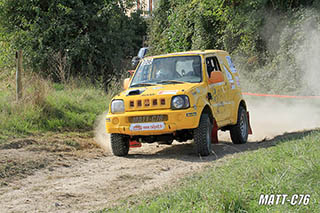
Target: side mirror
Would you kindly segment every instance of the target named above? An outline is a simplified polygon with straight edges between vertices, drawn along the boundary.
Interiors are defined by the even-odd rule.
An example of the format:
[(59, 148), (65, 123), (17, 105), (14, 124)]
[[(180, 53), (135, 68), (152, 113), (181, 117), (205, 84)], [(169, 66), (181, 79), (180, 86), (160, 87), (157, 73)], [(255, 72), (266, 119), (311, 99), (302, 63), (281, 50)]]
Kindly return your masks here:
[(135, 69), (137, 66), (139, 62), (139, 60), (132, 60), (131, 66), (133, 66), (131, 67)]
[(209, 84), (220, 83), (220, 82), (224, 82), (224, 77), (222, 72), (220, 71), (212, 71), (210, 75), (209, 82)]
[(124, 90), (128, 89), (130, 80), (130, 78), (126, 78), (125, 80), (124, 78), (123, 84), (123, 88)]
[(142, 59), (138, 56), (134, 56), (132, 60), (138, 61)]

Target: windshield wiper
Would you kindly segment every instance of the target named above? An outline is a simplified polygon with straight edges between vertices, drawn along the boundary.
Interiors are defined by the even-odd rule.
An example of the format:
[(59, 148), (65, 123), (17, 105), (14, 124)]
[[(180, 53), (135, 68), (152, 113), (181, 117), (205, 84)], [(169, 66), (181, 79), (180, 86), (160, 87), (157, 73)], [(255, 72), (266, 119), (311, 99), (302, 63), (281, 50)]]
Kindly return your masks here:
[(156, 83), (160, 83), (161, 85), (161, 83), (174, 84), (179, 84), (190, 83), (188, 82), (174, 80), (164, 80)]
[(132, 87), (138, 87), (149, 86), (153, 86), (157, 84), (154, 83), (139, 83), (129, 86)]

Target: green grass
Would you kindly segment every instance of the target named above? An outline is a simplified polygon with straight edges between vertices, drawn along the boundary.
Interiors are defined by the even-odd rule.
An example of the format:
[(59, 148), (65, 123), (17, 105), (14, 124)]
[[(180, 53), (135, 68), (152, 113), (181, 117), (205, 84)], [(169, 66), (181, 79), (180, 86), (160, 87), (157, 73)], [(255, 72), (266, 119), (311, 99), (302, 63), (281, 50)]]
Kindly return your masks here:
[[(101, 212), (270, 212), (320, 212), (320, 131), (307, 132), (296, 135), (290, 135), (270, 141), (274, 146), (268, 148), (264, 148), (248, 153), (243, 153), (221, 164), (212, 166), (206, 171), (184, 180), (176, 187), (167, 190), (155, 196), (139, 196), (126, 201), (121, 206), (111, 209), (102, 210)], [(260, 194), (288, 194), (288, 198), (294, 194), (311, 194), (310, 203), (307, 205), (291, 205), (287, 202), (283, 205), (258, 205)]]
[[(15, 101), (14, 85), (7, 88), (0, 88), (0, 141), (12, 137), (19, 137), (36, 133), (50, 131), (87, 131), (92, 130), (97, 116), (107, 110), (109, 100), (112, 98), (101, 89), (90, 85), (76, 84), (72, 81), (70, 85), (56, 84), (37, 78), (25, 83), (25, 87), (23, 93), (23, 99), (19, 102)], [(6, 84), (10, 85), (10, 82)]]

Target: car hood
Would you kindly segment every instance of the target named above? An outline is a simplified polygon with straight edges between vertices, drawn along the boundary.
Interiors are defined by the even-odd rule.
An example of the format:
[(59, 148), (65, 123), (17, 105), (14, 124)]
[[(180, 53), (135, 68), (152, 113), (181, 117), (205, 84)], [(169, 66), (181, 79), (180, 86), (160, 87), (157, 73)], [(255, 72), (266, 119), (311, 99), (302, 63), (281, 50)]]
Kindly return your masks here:
[(199, 85), (199, 83), (186, 83), (182, 84), (166, 84), (164, 85), (160, 84), (153, 86), (130, 88), (119, 95), (116, 99), (123, 99), (125, 103), (125, 107), (126, 111), (148, 110), (165, 109), (169, 109), (171, 106), (171, 98), (176, 95), (188, 94), (191, 90)]

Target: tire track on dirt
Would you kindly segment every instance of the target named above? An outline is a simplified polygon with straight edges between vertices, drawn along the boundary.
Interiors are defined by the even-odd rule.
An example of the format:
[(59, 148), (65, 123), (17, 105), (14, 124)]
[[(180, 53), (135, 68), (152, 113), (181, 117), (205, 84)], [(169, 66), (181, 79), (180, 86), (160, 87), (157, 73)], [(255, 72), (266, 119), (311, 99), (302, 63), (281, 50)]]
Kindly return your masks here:
[(116, 157), (108, 154), (88, 160), (87, 158), (68, 161), (69, 167), (57, 167), (53, 169), (47, 168), (36, 172), (32, 175), (20, 180), (13, 181), (6, 186), (0, 187), (0, 204), (2, 211), (7, 212), (85, 212), (102, 209), (108, 207), (118, 204), (120, 200), (145, 192), (157, 190), (169, 185), (174, 184), (181, 178), (199, 171), (210, 165), (218, 159), (224, 160), (236, 153), (268, 146), (273, 143), (266, 143), (252, 142), (241, 145), (234, 145), (229, 142), (222, 142), (213, 146), (215, 153), (208, 157), (201, 158), (194, 155), (193, 146), (191, 143), (175, 143), (171, 146), (152, 144), (144, 144), (142, 148), (130, 150), (130, 155), (125, 158)]

